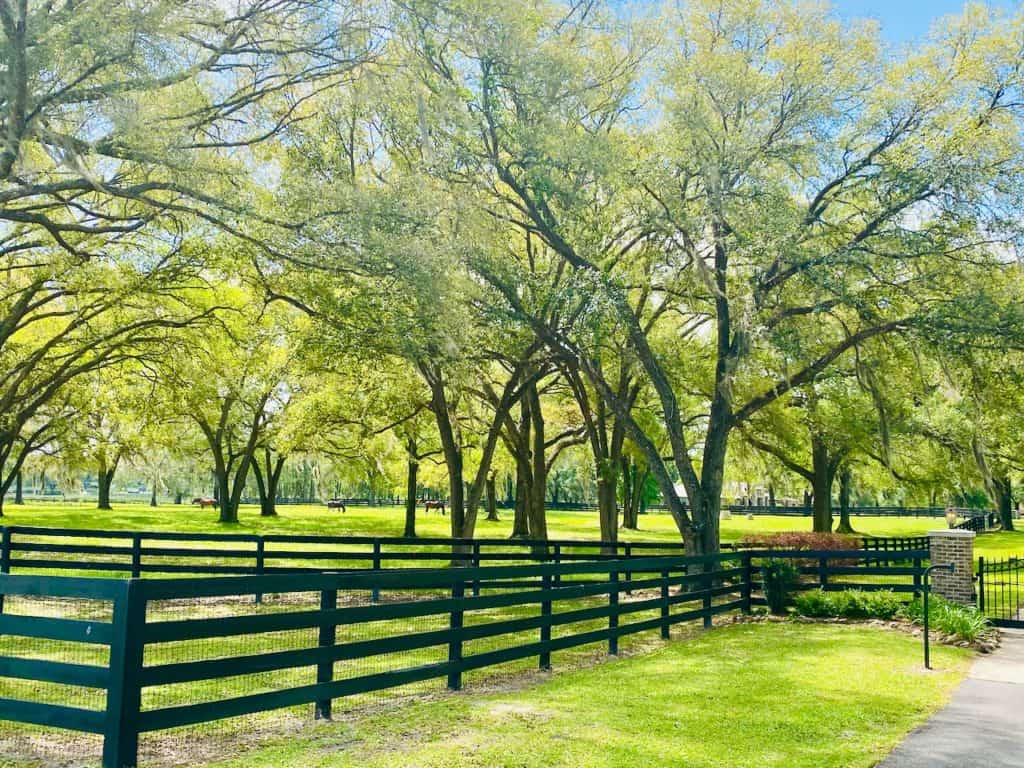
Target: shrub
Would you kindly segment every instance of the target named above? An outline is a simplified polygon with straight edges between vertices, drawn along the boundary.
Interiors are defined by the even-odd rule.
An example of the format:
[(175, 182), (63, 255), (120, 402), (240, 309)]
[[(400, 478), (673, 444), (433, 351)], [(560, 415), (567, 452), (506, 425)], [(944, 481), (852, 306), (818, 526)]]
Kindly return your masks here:
[(815, 590), (798, 596), (793, 600), (800, 615), (811, 617), (833, 617), (890, 619), (897, 615), (903, 604), (892, 591), (874, 591), (852, 590), (829, 592)]
[[(859, 549), (861, 545), (861, 537), (830, 533), (794, 532), (784, 532), (773, 534), (761, 534), (748, 536), (741, 540), (740, 547), (754, 549), (793, 551), (809, 550), (830, 551), (842, 551)], [(858, 561), (852, 560), (830, 560), (831, 565), (854, 565)], [(818, 561), (811, 559), (796, 559), (795, 565), (814, 565)]]
[[(974, 642), (992, 631), (992, 625), (976, 608), (951, 602), (937, 595), (929, 595), (929, 622), (932, 629), (961, 641)], [(917, 598), (904, 606), (900, 614), (916, 624), (923, 624), (923, 599)]]
[(785, 607), (789, 601), (790, 595), (798, 580), (799, 570), (791, 563), (784, 560), (771, 559), (763, 564), (761, 568), (765, 597), (771, 612), (777, 615), (785, 613)]
[(773, 534), (759, 534), (747, 536), (741, 540), (740, 545), (749, 548), (784, 550), (826, 550), (830, 551), (859, 549), (861, 545), (861, 537), (832, 533), (792, 532), (785, 532)]
[(833, 595), (839, 593), (827, 593), (820, 589), (810, 591), (797, 595), (794, 599), (794, 603), (797, 610), (801, 615), (816, 618), (829, 617), (837, 615)]

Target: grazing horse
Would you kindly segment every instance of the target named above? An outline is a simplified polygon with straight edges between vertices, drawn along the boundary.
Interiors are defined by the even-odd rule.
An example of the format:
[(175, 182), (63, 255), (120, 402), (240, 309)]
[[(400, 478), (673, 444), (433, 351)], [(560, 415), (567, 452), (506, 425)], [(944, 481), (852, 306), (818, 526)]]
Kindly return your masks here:
[(326, 505), (328, 509), (340, 509), (342, 513), (346, 513), (346, 506), (343, 500), (337, 498), (327, 499)]
[(423, 503), (425, 512), (433, 509), (439, 509), (443, 517), (446, 513), (445, 508), (445, 502), (440, 500), (425, 500)]
[(201, 509), (210, 508), (216, 508), (219, 502), (215, 499), (207, 497), (197, 497), (192, 499), (191, 504), (200, 506)]

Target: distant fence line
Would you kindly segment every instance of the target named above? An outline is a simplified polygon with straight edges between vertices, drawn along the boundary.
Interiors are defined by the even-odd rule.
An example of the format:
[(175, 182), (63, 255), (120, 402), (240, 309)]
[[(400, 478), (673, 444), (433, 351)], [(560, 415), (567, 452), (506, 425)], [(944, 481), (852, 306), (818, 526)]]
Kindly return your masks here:
[[(17, 641), (4, 644), (0, 676), (28, 682), (0, 701), (0, 719), (102, 734), (104, 768), (136, 766), (140, 734), (310, 703), (318, 717), (330, 717), (333, 699), (440, 678), (457, 691), (466, 672), (533, 658), (541, 669), (552, 666), (552, 654), (582, 645), (605, 644), (609, 654), (617, 654), (621, 637), (655, 630), (667, 639), (671, 625), (698, 620), (708, 629), (714, 615), (747, 613), (764, 600), (755, 593), (762, 588), (755, 558), (792, 558), (803, 574), (814, 578), (803, 587), (878, 589), (915, 594), (920, 588), (924, 550), (905, 553), (914, 566), (885, 566), (883, 552), (851, 551), (743, 551), (703, 557), (655, 557), (536, 565), (178, 579), (88, 579), (30, 575), (0, 575), (0, 594), (20, 605), (17, 615), (0, 615), (0, 635)], [(271, 611), (245, 602), (242, 615), (197, 616), (203, 601), (243, 597), (270, 593), (280, 598)], [(85, 644), (105, 650), (93, 664), (49, 660), (32, 642)], [(37, 602), (57, 599), (64, 606), (75, 601), (106, 605), (106, 615), (84, 619), (58, 617)], [(40, 683), (100, 691), (101, 699), (47, 701), (38, 692)], [(270, 690), (225, 686), (232, 677), (269, 673)], [(375, 605), (364, 602), (368, 590), (395, 592), (396, 599)], [(285, 634), (297, 642), (283, 650), (266, 644)], [(169, 619), (163, 611), (179, 600), (187, 609)], [(365, 659), (388, 658), (390, 667), (382, 672)], [(212, 658), (197, 652), (211, 639), (217, 640)], [(385, 631), (359, 632), (367, 624), (385, 625)]]
[[(457, 539), (442, 537), (385, 537), (272, 534), (195, 533), (74, 529), (21, 526), (0, 527), (0, 573), (54, 571), (72, 572), (97, 571), (134, 577), (152, 574), (254, 575), (333, 570), (379, 570), (398, 567), (418, 567), (446, 564), (454, 560), (475, 566), (529, 562), (558, 563), (686, 554), (684, 542), (507, 539), (501, 538)], [(892, 554), (928, 548), (928, 537), (863, 537), (858, 537), (861, 549)], [(720, 547), (725, 551), (752, 547), (724, 542)]]

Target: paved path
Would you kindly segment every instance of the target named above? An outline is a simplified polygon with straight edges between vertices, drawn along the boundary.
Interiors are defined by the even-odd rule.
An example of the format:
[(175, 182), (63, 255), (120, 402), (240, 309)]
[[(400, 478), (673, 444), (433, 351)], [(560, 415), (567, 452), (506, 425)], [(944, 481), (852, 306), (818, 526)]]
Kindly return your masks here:
[(954, 694), (949, 705), (908, 736), (877, 768), (1021, 768), (1024, 764), (1024, 630), (1003, 630), (1002, 646), (993, 654), (981, 657), (973, 663), (966, 679)]

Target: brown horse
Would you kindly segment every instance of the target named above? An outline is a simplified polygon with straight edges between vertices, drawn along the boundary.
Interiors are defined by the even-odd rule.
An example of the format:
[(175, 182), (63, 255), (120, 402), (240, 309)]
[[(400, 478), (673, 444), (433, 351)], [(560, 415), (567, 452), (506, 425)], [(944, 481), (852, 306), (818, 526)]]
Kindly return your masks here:
[(217, 500), (209, 497), (196, 497), (191, 500), (192, 505), (198, 505), (201, 509), (210, 508), (216, 508), (218, 504)]
[(340, 509), (342, 513), (346, 513), (346, 505), (342, 499), (333, 498), (327, 500), (326, 505), (328, 509)]
[(440, 510), (443, 517), (446, 513), (445, 506), (445, 502), (441, 500), (424, 500), (423, 504), (424, 506), (424, 510), (427, 511), (434, 509)]

